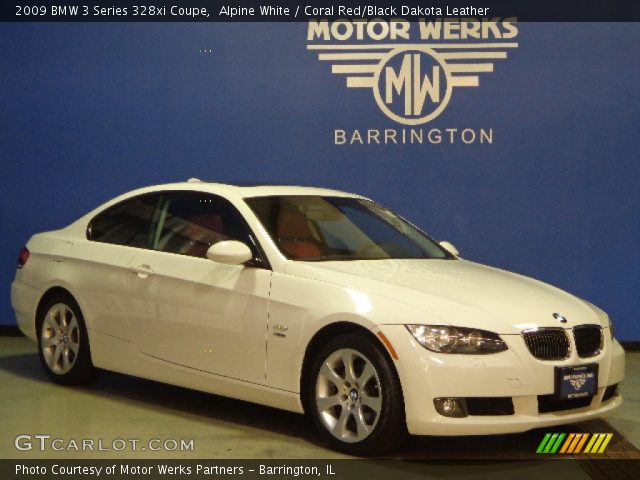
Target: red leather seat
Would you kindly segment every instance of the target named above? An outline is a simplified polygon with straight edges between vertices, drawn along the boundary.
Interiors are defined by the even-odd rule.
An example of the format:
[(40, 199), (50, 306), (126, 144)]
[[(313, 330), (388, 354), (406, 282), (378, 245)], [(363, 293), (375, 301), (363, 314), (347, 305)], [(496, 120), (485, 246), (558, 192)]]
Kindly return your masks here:
[(210, 245), (226, 239), (223, 222), (220, 216), (215, 214), (207, 214), (201, 213), (192, 215), (186, 220), (186, 224), (180, 235), (187, 238), (188, 242), (180, 253), (183, 253), (188, 255), (204, 257)]
[(321, 256), (321, 252), (314, 240), (309, 229), (306, 218), (303, 213), (298, 211), (286, 210), (279, 213), (277, 228), (278, 244), (283, 251), (290, 256), (296, 258), (317, 257)]

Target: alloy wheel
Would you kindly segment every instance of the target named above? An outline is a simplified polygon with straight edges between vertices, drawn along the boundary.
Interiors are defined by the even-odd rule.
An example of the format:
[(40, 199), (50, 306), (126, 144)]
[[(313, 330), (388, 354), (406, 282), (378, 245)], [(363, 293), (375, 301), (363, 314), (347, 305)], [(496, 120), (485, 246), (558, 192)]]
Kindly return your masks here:
[(321, 420), (327, 430), (336, 438), (344, 442), (354, 443), (362, 441), (372, 433), (378, 422), (382, 407), (382, 399), (381, 382), (377, 372), (371, 361), (361, 353), (354, 349), (342, 348), (330, 354), (325, 360), (320, 368), (316, 383), (316, 393), (315, 402)]
[(74, 365), (78, 356), (80, 345), (80, 332), (78, 322), (74, 313), (65, 303), (57, 303), (51, 307), (45, 315), (41, 330), (41, 347), (44, 360), (51, 371), (56, 374), (63, 375), (70, 371)]

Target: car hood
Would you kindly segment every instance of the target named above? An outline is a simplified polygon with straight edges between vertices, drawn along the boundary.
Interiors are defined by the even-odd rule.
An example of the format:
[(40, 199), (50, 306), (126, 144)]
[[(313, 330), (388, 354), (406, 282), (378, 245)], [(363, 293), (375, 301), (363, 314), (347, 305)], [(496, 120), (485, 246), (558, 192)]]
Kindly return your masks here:
[[(404, 303), (424, 313), (424, 318), (398, 318), (378, 319), (378, 323), (394, 324), (413, 323), (434, 323), (487, 329), (504, 334), (520, 334), (524, 329), (547, 327), (561, 327), (568, 328), (582, 324), (596, 324), (606, 327), (606, 315), (592, 307), (586, 302), (560, 289), (536, 280), (509, 272), (464, 260), (409, 260), (378, 260), (311, 262), (292, 261), (287, 264), (286, 273), (336, 284), (370, 294), (372, 302), (389, 300)], [(565, 317), (568, 322), (562, 323), (553, 316), (556, 312)]]

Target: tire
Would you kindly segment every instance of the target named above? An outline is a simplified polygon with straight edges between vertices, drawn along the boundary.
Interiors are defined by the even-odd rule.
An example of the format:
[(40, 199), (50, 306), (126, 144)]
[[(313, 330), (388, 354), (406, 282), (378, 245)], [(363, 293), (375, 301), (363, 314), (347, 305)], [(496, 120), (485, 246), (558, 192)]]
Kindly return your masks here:
[(317, 355), (312, 366), (308, 394), (309, 411), (322, 438), (334, 449), (351, 455), (366, 456), (378, 455), (400, 446), (407, 435), (402, 389), (391, 359), (377, 342), (361, 334), (347, 333), (332, 339)]
[(92, 365), (89, 342), (83, 315), (77, 303), (70, 294), (56, 293), (47, 298), (41, 306), (37, 320), (38, 350), (41, 363), (45, 371), (55, 382), (66, 385), (77, 385), (89, 383), (97, 378), (98, 370)]

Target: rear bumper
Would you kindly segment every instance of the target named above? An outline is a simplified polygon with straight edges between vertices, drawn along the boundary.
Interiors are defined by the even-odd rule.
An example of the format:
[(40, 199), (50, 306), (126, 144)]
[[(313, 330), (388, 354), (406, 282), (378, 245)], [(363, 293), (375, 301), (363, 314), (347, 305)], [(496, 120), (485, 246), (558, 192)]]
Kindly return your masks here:
[(36, 340), (35, 321), (35, 310), (41, 294), (36, 288), (17, 279), (11, 285), (11, 305), (14, 310), (17, 324), (22, 333), (31, 339)]
[[(520, 335), (502, 335), (509, 348), (506, 352), (490, 355), (449, 355), (430, 352), (417, 343), (402, 325), (384, 325), (379, 327), (400, 355), (395, 364), (403, 388), (407, 426), (410, 433), (420, 435), (476, 435), (523, 432), (531, 429), (585, 421), (609, 415), (621, 405), (623, 399), (617, 395), (602, 402), (607, 386), (618, 384), (624, 379), (624, 351), (617, 341), (612, 341), (607, 329), (604, 333), (604, 347), (602, 353), (592, 358), (580, 358), (574, 353), (566, 361), (542, 361), (532, 357)], [(598, 363), (598, 391), (589, 403), (580, 407), (544, 413), (539, 413), (539, 396), (553, 395), (555, 387), (555, 366), (582, 365), (588, 363)], [(508, 398), (513, 404), (513, 413), (500, 415), (475, 414), (460, 418), (445, 417), (436, 411), (433, 400), (440, 397), (449, 398), (462, 398), (495, 397)]]

